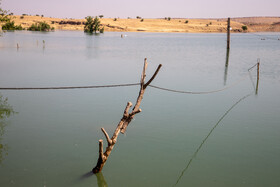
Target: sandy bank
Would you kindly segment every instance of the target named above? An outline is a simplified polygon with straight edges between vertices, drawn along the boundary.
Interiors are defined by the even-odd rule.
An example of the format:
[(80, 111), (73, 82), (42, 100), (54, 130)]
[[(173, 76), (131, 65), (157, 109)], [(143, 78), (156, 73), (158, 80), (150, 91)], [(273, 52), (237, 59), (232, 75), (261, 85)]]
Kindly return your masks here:
[[(102, 18), (101, 21), (102, 26), (104, 26), (106, 32), (110, 31), (127, 32), (181, 32), (185, 33), (188, 32), (193, 33), (226, 32), (227, 24), (227, 19), (171, 19), (170, 21), (163, 19), (118, 19), (116, 20), (112, 18)], [(280, 18), (276, 17), (271, 18), (267, 17), (255, 17), (251, 18), (232, 18), (231, 22), (232, 32), (242, 32), (242, 26), (245, 25), (248, 27), (248, 32), (280, 32)], [(33, 24), (42, 21), (44, 21), (48, 23), (57, 30), (83, 30), (85, 19), (67, 19), (53, 18), (37, 16), (14, 16), (14, 20), (17, 25), (20, 24), (25, 28), (27, 28)]]

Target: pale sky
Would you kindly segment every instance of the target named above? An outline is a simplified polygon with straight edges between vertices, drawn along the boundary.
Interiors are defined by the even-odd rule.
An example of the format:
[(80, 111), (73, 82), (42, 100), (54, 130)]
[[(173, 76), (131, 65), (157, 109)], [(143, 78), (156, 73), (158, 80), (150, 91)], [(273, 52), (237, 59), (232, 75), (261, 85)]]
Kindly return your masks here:
[(16, 15), (27, 14), (35, 15), (36, 14), (43, 15), (46, 17), (71, 18), (83, 18), (87, 16), (92, 16), (103, 15), (107, 18), (114, 18), (116, 17), (125, 18), (129, 17), (134, 18), (138, 16), (145, 18), (161, 18), (165, 17), (178, 18), (215, 18), (238, 17), (263, 16), (280, 16), (280, 0), (202, 0), (126, 0), (2, 0), (2, 8), (9, 10)]

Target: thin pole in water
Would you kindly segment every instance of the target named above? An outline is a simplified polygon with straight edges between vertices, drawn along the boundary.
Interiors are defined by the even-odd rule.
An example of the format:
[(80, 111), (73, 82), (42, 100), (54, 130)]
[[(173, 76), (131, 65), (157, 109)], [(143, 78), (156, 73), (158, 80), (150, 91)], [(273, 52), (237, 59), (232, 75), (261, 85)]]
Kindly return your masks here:
[(255, 95), (259, 94), (258, 93), (259, 77), (259, 68), (260, 64), (260, 60), (258, 57), (257, 64), (257, 79), (256, 88)]
[(228, 20), (227, 24), (228, 22), (227, 27), (227, 49), (230, 49), (230, 18), (228, 18)]

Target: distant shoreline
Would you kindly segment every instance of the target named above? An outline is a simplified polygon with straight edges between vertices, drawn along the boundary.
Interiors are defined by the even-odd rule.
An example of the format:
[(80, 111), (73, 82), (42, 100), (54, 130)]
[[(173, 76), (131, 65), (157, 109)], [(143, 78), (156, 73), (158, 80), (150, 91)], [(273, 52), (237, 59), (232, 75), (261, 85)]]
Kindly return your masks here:
[[(158, 18), (154, 19), (147, 19), (143, 18), (139, 19), (129, 19), (101, 18), (101, 25), (105, 28), (105, 32), (157, 32), (192, 33), (223, 33), (227, 31), (227, 18), (218, 18), (216, 19), (212, 18), (206, 19), (208, 18), (195, 19), (197, 18), (184, 19), (180, 18), (162, 19)], [(240, 17), (236, 18), (231, 18), (231, 23), (232, 31), (230, 31), (234, 33), (245, 32), (242, 30), (242, 26), (246, 25), (248, 29), (246, 32), (280, 32), (280, 17)], [(35, 16), (23, 15), (25, 16), (14, 15), (13, 19), (16, 25), (22, 25), (23, 28), (28, 28), (34, 23), (45, 21), (57, 30), (80, 30), (82, 31), (84, 27), (85, 19), (66, 19)]]

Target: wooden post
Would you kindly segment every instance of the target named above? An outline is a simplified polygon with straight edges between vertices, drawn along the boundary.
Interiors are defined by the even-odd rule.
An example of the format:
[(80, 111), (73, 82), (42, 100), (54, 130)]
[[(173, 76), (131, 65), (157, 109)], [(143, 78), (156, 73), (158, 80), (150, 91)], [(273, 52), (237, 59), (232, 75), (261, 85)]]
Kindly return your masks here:
[(259, 71), (260, 59), (258, 59), (257, 66), (257, 79), (256, 88), (255, 95), (259, 94), (258, 93), (259, 77)]
[(228, 18), (227, 31), (227, 49), (230, 49), (230, 18)]
[(130, 108), (132, 107), (132, 103), (128, 102), (124, 111), (123, 116), (120, 121), (112, 137), (110, 138), (108, 134), (103, 127), (101, 129), (105, 136), (108, 144), (104, 153), (103, 150), (103, 140), (99, 140), (99, 157), (96, 165), (92, 170), (93, 173), (99, 173), (102, 169), (106, 162), (113, 148), (117, 141), (118, 136), (120, 132), (125, 133), (126, 129), (128, 125), (137, 113), (141, 112), (140, 106), (145, 90), (153, 80), (156, 76), (160, 69), (162, 65), (160, 64), (154, 74), (151, 78), (146, 84), (145, 81), (146, 74), (145, 74), (147, 66), (147, 60), (145, 57), (144, 64), (144, 65), (141, 77), (140, 84), (140, 89), (138, 97), (135, 105), (131, 113), (129, 113)]
[(17, 42), (17, 49), (19, 49), (19, 44)]

